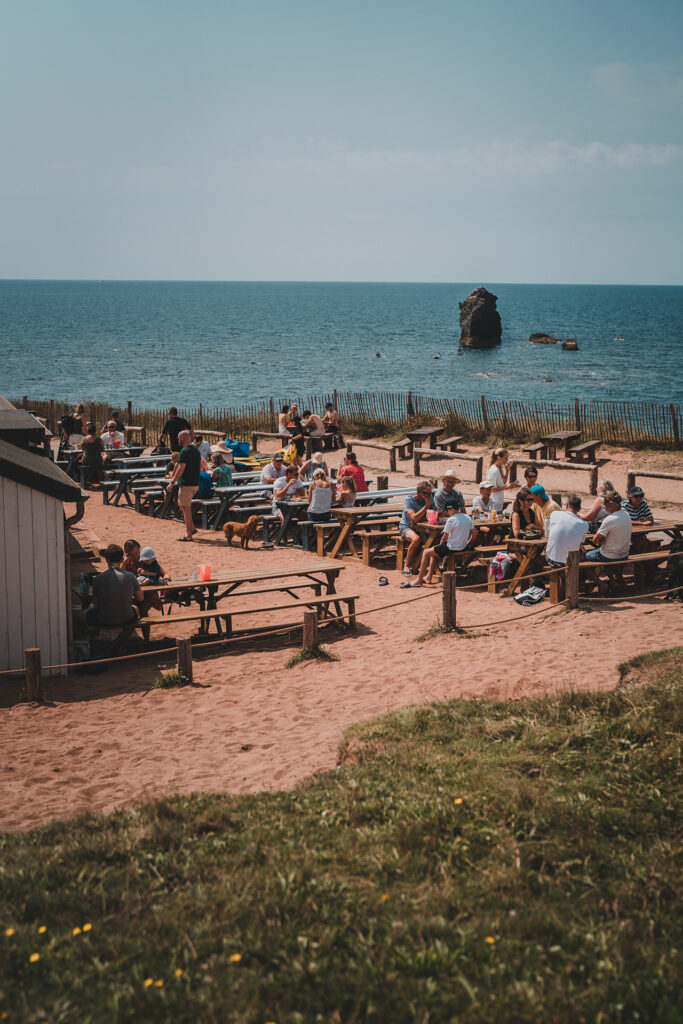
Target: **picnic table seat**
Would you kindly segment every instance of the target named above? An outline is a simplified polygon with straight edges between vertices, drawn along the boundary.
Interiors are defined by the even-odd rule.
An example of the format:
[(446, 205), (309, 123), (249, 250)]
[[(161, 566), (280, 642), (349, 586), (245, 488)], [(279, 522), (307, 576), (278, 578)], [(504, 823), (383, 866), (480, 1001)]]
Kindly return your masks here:
[(596, 584), (601, 592), (612, 591), (616, 585), (626, 588), (628, 584), (623, 571), (630, 566), (633, 570), (632, 580), (636, 590), (643, 590), (656, 579), (658, 566), (663, 562), (667, 562), (671, 555), (670, 548), (662, 548), (658, 550), (630, 554), (627, 559), (611, 562), (583, 561), (579, 564), (580, 582), (592, 589)]
[(434, 445), (435, 450), (449, 451), (453, 452), (457, 451), (459, 444), (465, 439), (461, 436), (455, 435), (438, 441)]
[(375, 526), (356, 535), (361, 537), (362, 561), (365, 566), (370, 566), (372, 556), (380, 554), (385, 555), (396, 554), (397, 569), (401, 570), (404, 550), (404, 539), (399, 535), (398, 524), (393, 524), (385, 530)]
[(198, 622), (200, 625), (199, 634), (208, 634), (210, 621), (214, 621), (217, 635), (229, 637), (233, 635), (232, 622), (233, 616), (252, 614), (256, 615), (276, 611), (307, 608), (317, 610), (320, 619), (324, 619), (330, 605), (337, 605), (338, 610), (337, 614), (342, 615), (341, 605), (346, 605), (346, 614), (349, 628), (353, 630), (356, 626), (356, 618), (355, 603), (359, 595), (347, 593), (330, 593), (323, 596), (299, 598), (284, 604), (269, 603), (258, 606), (231, 606), (223, 609), (217, 608), (183, 612), (162, 616), (149, 616), (141, 618), (133, 625), (140, 628), (147, 641), (151, 628), (189, 622)]
[(407, 459), (411, 457), (413, 449), (413, 441), (409, 438), (405, 437), (397, 441), (393, 442), (393, 446), (396, 450), (400, 459)]
[(600, 440), (591, 440), (568, 449), (568, 455), (571, 461), (583, 463), (595, 463), (597, 449), (604, 443)]
[(528, 456), (530, 460), (535, 460), (539, 457), (543, 461), (546, 457), (546, 445), (541, 441), (521, 447), (522, 449)]

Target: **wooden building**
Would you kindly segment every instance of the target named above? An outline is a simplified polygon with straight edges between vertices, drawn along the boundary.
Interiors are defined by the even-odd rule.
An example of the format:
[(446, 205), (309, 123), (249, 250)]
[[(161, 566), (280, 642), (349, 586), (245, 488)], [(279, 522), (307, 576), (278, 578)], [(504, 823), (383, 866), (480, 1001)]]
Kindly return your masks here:
[[(15, 669), (23, 667), (25, 648), (40, 648), (42, 665), (62, 664), (68, 661), (71, 635), (70, 567), (69, 563), (68, 526), (82, 517), (85, 498), (78, 485), (48, 458), (18, 444), (0, 438), (0, 669)], [(25, 417), (30, 414), (14, 409), (17, 419), (16, 436), (24, 438)], [(12, 434), (12, 412), (2, 408), (7, 430)], [(70, 519), (65, 517), (64, 503), (77, 507)]]

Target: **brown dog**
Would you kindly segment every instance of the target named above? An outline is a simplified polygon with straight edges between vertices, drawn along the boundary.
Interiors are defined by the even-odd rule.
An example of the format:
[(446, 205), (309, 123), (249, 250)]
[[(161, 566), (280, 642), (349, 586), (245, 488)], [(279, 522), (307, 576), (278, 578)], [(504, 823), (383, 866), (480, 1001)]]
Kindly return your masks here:
[(232, 539), (235, 535), (240, 538), (242, 549), (247, 549), (249, 540), (253, 539), (261, 522), (261, 516), (251, 515), (245, 523), (228, 522), (223, 525), (223, 530), (227, 544), (232, 546)]

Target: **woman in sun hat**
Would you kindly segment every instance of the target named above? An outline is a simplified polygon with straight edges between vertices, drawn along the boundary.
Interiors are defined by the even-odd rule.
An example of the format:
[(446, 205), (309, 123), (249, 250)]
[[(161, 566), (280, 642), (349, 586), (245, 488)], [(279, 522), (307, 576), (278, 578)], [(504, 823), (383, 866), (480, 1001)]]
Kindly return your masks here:
[(211, 454), (222, 454), (225, 464), (230, 465), (234, 462), (234, 454), (232, 449), (227, 444), (225, 440), (222, 440), (211, 446)]
[(308, 482), (312, 480), (316, 469), (321, 468), (324, 472), (326, 477), (329, 477), (329, 468), (324, 460), (322, 452), (314, 452), (310, 459), (304, 462), (299, 471), (299, 476), (301, 480)]

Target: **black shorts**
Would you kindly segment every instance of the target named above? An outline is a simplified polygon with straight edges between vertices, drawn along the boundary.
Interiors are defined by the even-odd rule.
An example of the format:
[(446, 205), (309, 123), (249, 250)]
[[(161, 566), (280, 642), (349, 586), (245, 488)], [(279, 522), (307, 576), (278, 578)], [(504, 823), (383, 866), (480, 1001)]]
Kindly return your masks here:
[(451, 551), (446, 543), (440, 543), (435, 545), (433, 549), (436, 555), (440, 558), (445, 558)]
[(89, 626), (99, 626), (103, 628), (116, 629), (137, 621), (139, 617), (138, 611), (135, 607), (131, 607), (131, 618), (125, 623), (116, 624), (102, 623), (99, 618), (99, 610), (92, 605), (87, 611), (86, 616), (86, 621)]

